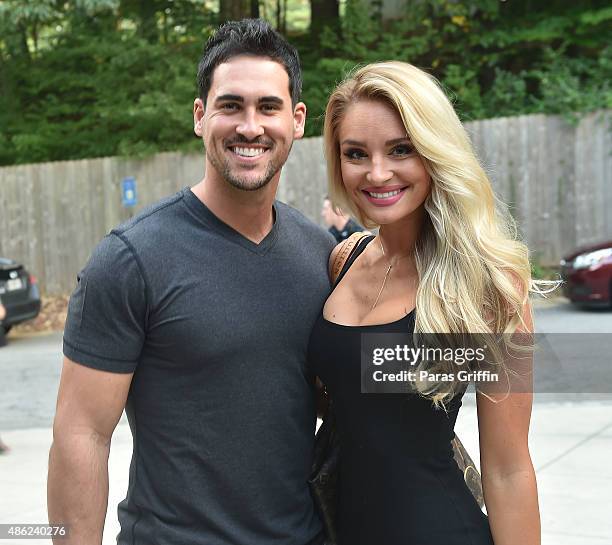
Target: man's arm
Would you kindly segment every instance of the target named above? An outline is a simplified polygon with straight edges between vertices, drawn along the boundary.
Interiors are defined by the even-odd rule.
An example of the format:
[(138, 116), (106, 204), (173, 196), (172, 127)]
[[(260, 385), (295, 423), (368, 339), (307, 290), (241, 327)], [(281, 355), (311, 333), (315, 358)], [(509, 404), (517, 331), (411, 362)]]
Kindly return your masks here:
[(111, 437), (124, 409), (133, 373), (113, 373), (89, 368), (64, 358), (53, 430), (53, 443), (50, 450), (47, 494), (49, 523), (68, 526), (68, 539), (52, 540), (59, 545), (100, 545), (107, 508), (108, 494), (108, 461)]

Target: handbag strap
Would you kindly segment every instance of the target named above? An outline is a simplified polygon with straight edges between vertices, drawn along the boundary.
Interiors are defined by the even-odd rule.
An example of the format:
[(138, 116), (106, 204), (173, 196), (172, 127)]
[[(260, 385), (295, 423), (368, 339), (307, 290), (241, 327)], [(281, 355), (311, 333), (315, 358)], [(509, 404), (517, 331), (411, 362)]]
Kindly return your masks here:
[(362, 231), (354, 233), (344, 241), (343, 241), (337, 254), (336, 255), (331, 268), (331, 281), (334, 285), (345, 264), (353, 251), (365, 237), (371, 236), (371, 233), (367, 231)]

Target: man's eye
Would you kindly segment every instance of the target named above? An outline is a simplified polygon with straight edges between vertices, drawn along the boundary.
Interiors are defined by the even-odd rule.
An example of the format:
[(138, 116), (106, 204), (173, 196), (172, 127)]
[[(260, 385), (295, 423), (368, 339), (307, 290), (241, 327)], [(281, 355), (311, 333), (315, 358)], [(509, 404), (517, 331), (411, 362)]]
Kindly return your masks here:
[(274, 104), (263, 104), (261, 107), (262, 110), (266, 112), (276, 111), (279, 109), (278, 105)]
[(235, 103), (225, 103), (221, 105), (221, 109), (230, 111), (235, 110), (237, 110), (239, 106)]
[(412, 146), (406, 145), (399, 145), (392, 149), (392, 155), (401, 156), (409, 155), (414, 152), (414, 148)]
[(348, 158), (350, 160), (358, 160), (363, 158), (367, 155), (361, 150), (357, 149), (349, 149), (344, 152), (344, 156)]

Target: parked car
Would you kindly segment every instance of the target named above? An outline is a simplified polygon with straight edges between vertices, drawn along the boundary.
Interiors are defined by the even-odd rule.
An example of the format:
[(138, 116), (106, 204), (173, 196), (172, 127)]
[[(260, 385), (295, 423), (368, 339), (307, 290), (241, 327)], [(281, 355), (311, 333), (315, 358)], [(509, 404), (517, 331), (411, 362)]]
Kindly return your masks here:
[(607, 305), (612, 305), (612, 241), (609, 241), (577, 249), (560, 261), (561, 272), (564, 282), (564, 293), (573, 303)]
[(36, 278), (27, 271), (24, 266), (10, 259), (0, 258), (0, 300), (6, 310), (6, 316), (2, 322), (2, 326), (7, 333), (13, 325), (35, 318), (39, 314), (41, 306), (40, 295)]

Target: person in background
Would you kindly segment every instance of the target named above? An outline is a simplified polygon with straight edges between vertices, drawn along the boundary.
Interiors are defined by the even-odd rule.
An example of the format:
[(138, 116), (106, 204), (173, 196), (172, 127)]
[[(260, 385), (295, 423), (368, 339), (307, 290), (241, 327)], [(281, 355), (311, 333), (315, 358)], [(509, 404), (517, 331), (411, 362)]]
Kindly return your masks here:
[(3, 321), (6, 316), (6, 310), (2, 303), (1, 298), (0, 300), (0, 347), (2, 347), (6, 345), (6, 341), (5, 332), (3, 326)]
[(363, 231), (363, 227), (352, 219), (345, 216), (341, 209), (334, 207), (327, 195), (323, 202), (322, 210), (321, 214), (328, 230), (336, 240), (339, 243), (345, 240), (353, 234), (353, 233)]

